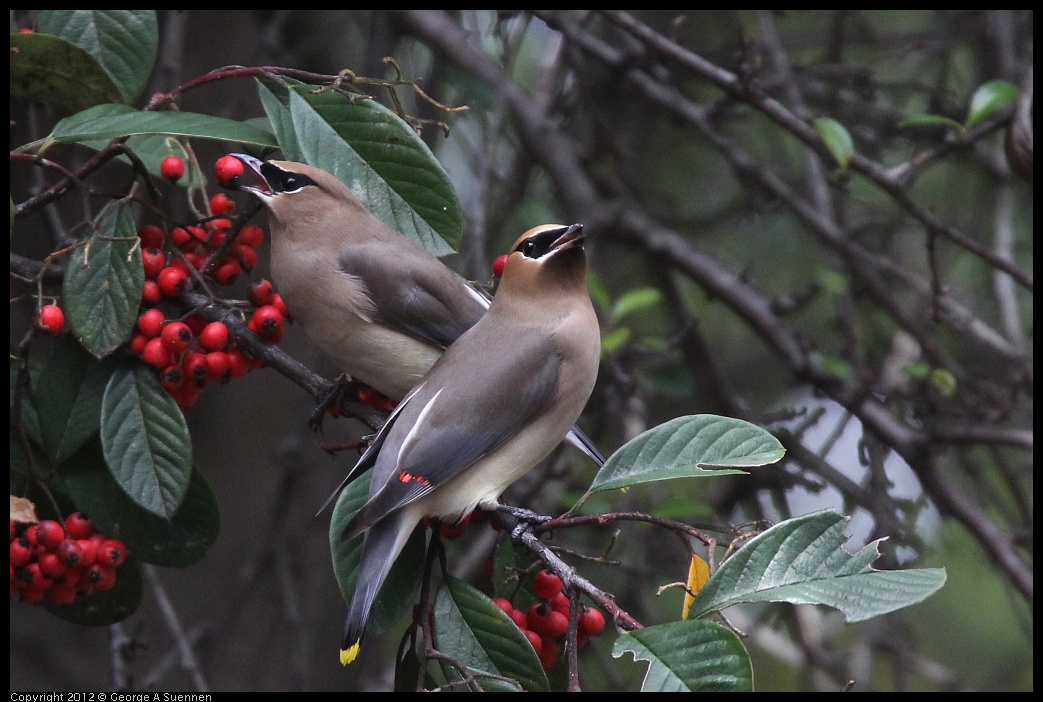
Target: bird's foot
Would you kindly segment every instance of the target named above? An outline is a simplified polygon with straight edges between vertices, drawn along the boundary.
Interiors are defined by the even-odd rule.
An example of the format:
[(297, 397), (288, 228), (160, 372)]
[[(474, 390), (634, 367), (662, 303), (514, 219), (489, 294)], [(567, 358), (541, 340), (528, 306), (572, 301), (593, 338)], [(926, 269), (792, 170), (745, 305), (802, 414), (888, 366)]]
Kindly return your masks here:
[(361, 455), (368, 448), (376, 437), (376, 433), (361, 436), (357, 439), (345, 442), (332, 442), (320, 441), (320, 448), (328, 453), (333, 454), (349, 450), (358, 450)]
[(370, 389), (365, 384), (351, 379), (346, 376), (340, 376), (334, 383), (325, 396), (321, 399), (309, 418), (309, 428), (321, 435), (323, 421), (326, 415), (340, 416), (342, 408), (346, 401), (358, 398), (361, 392)]

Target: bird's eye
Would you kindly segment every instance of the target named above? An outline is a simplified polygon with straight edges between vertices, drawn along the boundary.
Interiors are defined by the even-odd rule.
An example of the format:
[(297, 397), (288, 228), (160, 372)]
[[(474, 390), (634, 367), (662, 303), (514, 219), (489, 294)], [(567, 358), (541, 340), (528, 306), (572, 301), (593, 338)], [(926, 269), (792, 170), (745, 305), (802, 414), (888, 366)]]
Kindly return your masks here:
[(282, 187), (283, 192), (288, 193), (293, 193), (302, 189), (311, 181), (308, 178), (289, 173), (283, 178)]
[(519, 250), (526, 256), (530, 257), (536, 252), (537, 248), (536, 241), (529, 239), (522, 244)]

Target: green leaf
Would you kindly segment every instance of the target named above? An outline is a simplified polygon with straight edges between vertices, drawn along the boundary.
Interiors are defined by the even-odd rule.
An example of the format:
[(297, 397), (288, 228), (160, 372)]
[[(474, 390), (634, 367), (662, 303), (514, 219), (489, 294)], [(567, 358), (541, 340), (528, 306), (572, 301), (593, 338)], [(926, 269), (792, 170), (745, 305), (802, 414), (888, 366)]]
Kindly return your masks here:
[(916, 362), (902, 366), (902, 372), (910, 378), (919, 379), (927, 378), (931, 371), (930, 365), (925, 362)]
[[(290, 114), (289, 124), (284, 112), (262, 98), (283, 152), (289, 159), (308, 163), (332, 173), (350, 188), (370, 212), (435, 255), (442, 256), (456, 250), (462, 238), (463, 228), (462, 212), (450, 179), (424, 142), (394, 113), (373, 100), (351, 100), (333, 91), (314, 93), (316, 86), (296, 85), (286, 92), (274, 95)], [(262, 96), (267, 88), (260, 83)]]
[[(425, 528), (419, 525), (410, 537), (387, 577), (374, 603), (367, 626), (367, 636), (377, 636), (390, 628), (412, 609), (422, 578), (425, 543)], [(340, 539), (343, 529), (367, 499), (371, 472), (361, 476), (343, 490), (334, 508), (330, 526), (329, 536), (335, 576), (346, 603), (350, 603), (354, 592), (357, 573), (361, 559), (364, 534), (345, 542)]]
[(616, 659), (630, 652), (636, 660), (649, 660), (649, 667), (641, 687), (641, 692), (686, 692), (690, 691), (749, 692), (753, 690), (753, 671), (748, 652), (733, 632), (713, 622), (689, 619), (640, 629), (623, 634), (615, 642), (612, 654)]
[(603, 358), (617, 350), (627, 342), (631, 335), (631, 330), (627, 327), (620, 327), (604, 334), (601, 341), (601, 354)]
[(1017, 99), (1019, 92), (1018, 86), (1005, 80), (994, 80), (981, 85), (975, 92), (972, 97), (966, 122), (968, 128), (984, 121)]
[(621, 296), (614, 305), (610, 314), (610, 321), (616, 323), (626, 316), (640, 310), (658, 305), (662, 299), (662, 293), (656, 288), (647, 287), (629, 291)]
[(898, 128), (904, 128), (920, 126), (942, 126), (962, 131), (964, 126), (955, 120), (950, 118), (938, 115), (918, 115), (901, 120), (898, 124)]
[(81, 597), (69, 605), (58, 606), (45, 602), (43, 607), (58, 618), (83, 626), (107, 626), (124, 620), (136, 611), (142, 599), (144, 588), (139, 565), (136, 559), (131, 556), (116, 570), (117, 577), (114, 586), (109, 590)]
[(121, 96), (118, 88), (90, 54), (78, 47), (58, 37), (37, 33), (25, 34), (15, 33), (10, 35), (10, 91), (12, 98), (16, 97), (57, 104), (75, 111), (101, 104), (119, 101)]
[[(274, 84), (269, 85), (264, 79), (257, 79), (258, 94), (267, 116), (269, 125), (285, 157), (290, 159), (299, 158), (302, 152), (300, 146), (297, 142), (293, 121), (288, 105), (288, 91)], [(282, 101), (272, 90), (278, 90), (283, 97)]]
[(595, 306), (603, 310), (608, 310), (611, 305), (611, 298), (606, 288), (602, 279), (595, 271), (588, 268), (586, 279), (587, 287)]
[(842, 549), (845, 518), (831, 511), (823, 511), (785, 521), (769, 529), (750, 540), (720, 566), (697, 596), (691, 607), (690, 617), (698, 617), (740, 602), (782, 601), (797, 604), (822, 604), (841, 610), (848, 622), (858, 622), (903, 608), (922, 601), (942, 587), (946, 579), (945, 569), (916, 569), (900, 571), (877, 571), (870, 564), (879, 557), (878, 539), (853, 555)]
[(122, 539), (131, 553), (143, 562), (166, 567), (186, 567), (201, 561), (220, 535), (220, 513), (216, 496), (201, 471), (193, 468), (185, 497), (180, 507), (170, 520), (161, 518), (139, 506), (126, 495), (106, 468), (99, 441), (92, 441), (57, 469), (67, 492), (78, 510), (88, 515), (98, 531)]
[(843, 358), (825, 355), (819, 352), (812, 352), (810, 355), (810, 360), (816, 367), (825, 372), (844, 380), (851, 380), (855, 375), (855, 370), (853, 365), (847, 360)]
[(106, 356), (127, 340), (133, 331), (141, 299), (144, 271), (130, 201), (119, 201), (105, 208), (95, 220), (96, 236), (91, 235), (87, 244), (74, 250), (70, 256), (63, 284), (65, 311), (74, 334), (87, 350), (99, 359)]
[(679, 417), (651, 429), (634, 438), (610, 456), (595, 477), (586, 495), (605, 490), (625, 488), (638, 484), (668, 479), (745, 473), (740, 468), (760, 466), (777, 462), (786, 453), (780, 442), (763, 428), (741, 420), (705, 414)]
[(276, 146), (275, 138), (271, 133), (251, 125), (234, 120), (202, 114), (176, 111), (139, 111), (120, 104), (103, 104), (88, 109), (59, 121), (47, 139), (63, 143), (89, 143), (99, 140), (105, 141), (126, 136), (158, 134), (219, 140), (270, 147)]
[(822, 267), (816, 267), (814, 274), (816, 282), (828, 293), (834, 295), (844, 294), (850, 289), (850, 280), (848, 275), (834, 270)]
[(115, 360), (96, 361), (68, 334), (62, 334), (57, 341), (48, 362), (42, 369), (34, 385), (33, 402), (38, 411), (43, 446), (47, 456), (53, 463), (61, 463), (70, 457), (89, 439), (98, 433), (100, 425), (101, 404), (106, 383), (115, 366)]
[[(449, 576), (436, 597), (434, 609), (434, 641), (438, 650), (463, 663), (469, 670), (478, 675), (477, 682), (485, 691), (518, 691), (518, 686), (503, 681), (480, 677), (481, 673), (503, 676), (517, 681), (524, 691), (549, 691), (549, 683), (533, 647), (512, 620), (485, 595), (462, 580)], [(443, 663), (443, 671), (449, 680), (458, 681), (462, 678), (454, 667)]]
[(813, 123), (816, 131), (837, 163), (841, 173), (846, 171), (850, 157), (854, 152), (853, 141), (849, 132), (842, 124), (830, 118), (816, 118)]
[(81, 48), (93, 57), (117, 87), (124, 103), (132, 103), (141, 95), (152, 72), (158, 45), (158, 25), (155, 10), (41, 10), (36, 13), (35, 23), (37, 32), (55, 35)]
[(107, 385), (102, 403), (101, 438), (106, 463), (120, 487), (137, 505), (168, 521), (176, 514), (187, 492), (192, 469), (191, 438), (183, 416), (175, 401), (161, 385), (152, 370), (138, 363), (116, 369)]
[(950, 398), (954, 396), (957, 388), (957, 382), (954, 375), (949, 370), (939, 368), (931, 370), (930, 377), (930, 382), (941, 395), (946, 398)]

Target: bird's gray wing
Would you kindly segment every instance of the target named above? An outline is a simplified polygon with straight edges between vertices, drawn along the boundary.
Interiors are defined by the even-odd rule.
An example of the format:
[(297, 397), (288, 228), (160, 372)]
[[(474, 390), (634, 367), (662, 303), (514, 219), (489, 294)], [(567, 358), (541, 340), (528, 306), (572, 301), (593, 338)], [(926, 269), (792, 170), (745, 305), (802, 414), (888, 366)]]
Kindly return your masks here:
[(513, 339), (499, 348), (495, 364), (484, 358), (477, 363), (436, 365), (421, 389), (411, 397), (382, 448), (388, 455), (379, 457), (374, 478), (378, 487), (369, 500), (345, 529), (344, 538), (350, 538), (388, 514), (440, 487), (482, 458), (498, 449), (553, 405), (557, 396), (561, 359), (549, 340)]
[(345, 248), (339, 258), (341, 270), (357, 278), (365, 287), (375, 307), (374, 321), (388, 326), (437, 347), (446, 348), (480, 319), (488, 305), (487, 301), (462, 278), (436, 259), (406, 248), (388, 256), (388, 247), (365, 243)]

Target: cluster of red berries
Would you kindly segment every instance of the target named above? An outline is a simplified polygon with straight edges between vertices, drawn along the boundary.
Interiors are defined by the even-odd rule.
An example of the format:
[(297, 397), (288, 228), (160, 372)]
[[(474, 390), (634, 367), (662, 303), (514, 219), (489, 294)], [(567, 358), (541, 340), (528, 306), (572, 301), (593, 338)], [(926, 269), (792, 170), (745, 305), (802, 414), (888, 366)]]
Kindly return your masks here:
[[(536, 652), (544, 670), (551, 670), (557, 662), (564, 647), (564, 638), (568, 628), (570, 601), (563, 591), (561, 578), (548, 570), (542, 570), (535, 576), (534, 593), (539, 600), (525, 610), (515, 609), (512, 603), (504, 598), (496, 598), (493, 602), (506, 613), (524, 634)], [(605, 626), (604, 615), (595, 608), (583, 606), (577, 618), (577, 645), (581, 648), (585, 646), (591, 637), (599, 635)]]
[[(169, 317), (159, 306), (180, 297), (188, 286), (193, 273), (207, 269), (215, 284), (232, 286), (258, 263), (257, 248), (264, 239), (264, 231), (255, 224), (244, 224), (233, 244), (215, 265), (207, 265), (211, 254), (225, 243), (232, 229), (232, 221), (222, 216), (234, 209), (234, 204), (225, 194), (213, 195), (209, 203), (212, 216), (200, 226), (194, 225), (173, 228), (168, 235), (160, 226), (150, 223), (138, 229), (146, 278), (142, 292), (142, 311), (130, 343), (131, 350), (156, 369), (161, 382), (183, 409), (192, 406), (205, 386), (239, 377), (260, 366), (260, 361), (247, 355), (230, 339), (227, 327), (222, 322), (208, 322), (199, 316)], [(283, 337), (288, 313), (280, 295), (275, 292), (270, 281), (262, 279), (252, 283), (248, 298), (255, 308), (248, 326), (265, 340), (278, 343)], [(181, 175), (171, 160), (181, 160), (169, 156), (160, 167), (165, 176), (175, 180)]]
[(122, 542), (96, 533), (90, 520), (79, 513), (72, 513), (66, 519), (64, 525), (54, 520), (46, 520), (35, 523), (10, 521), (10, 596), (31, 603), (40, 603), (44, 598), (56, 605), (66, 605), (87, 594), (109, 590), (115, 585), (117, 569), (127, 560), (127, 550)]

